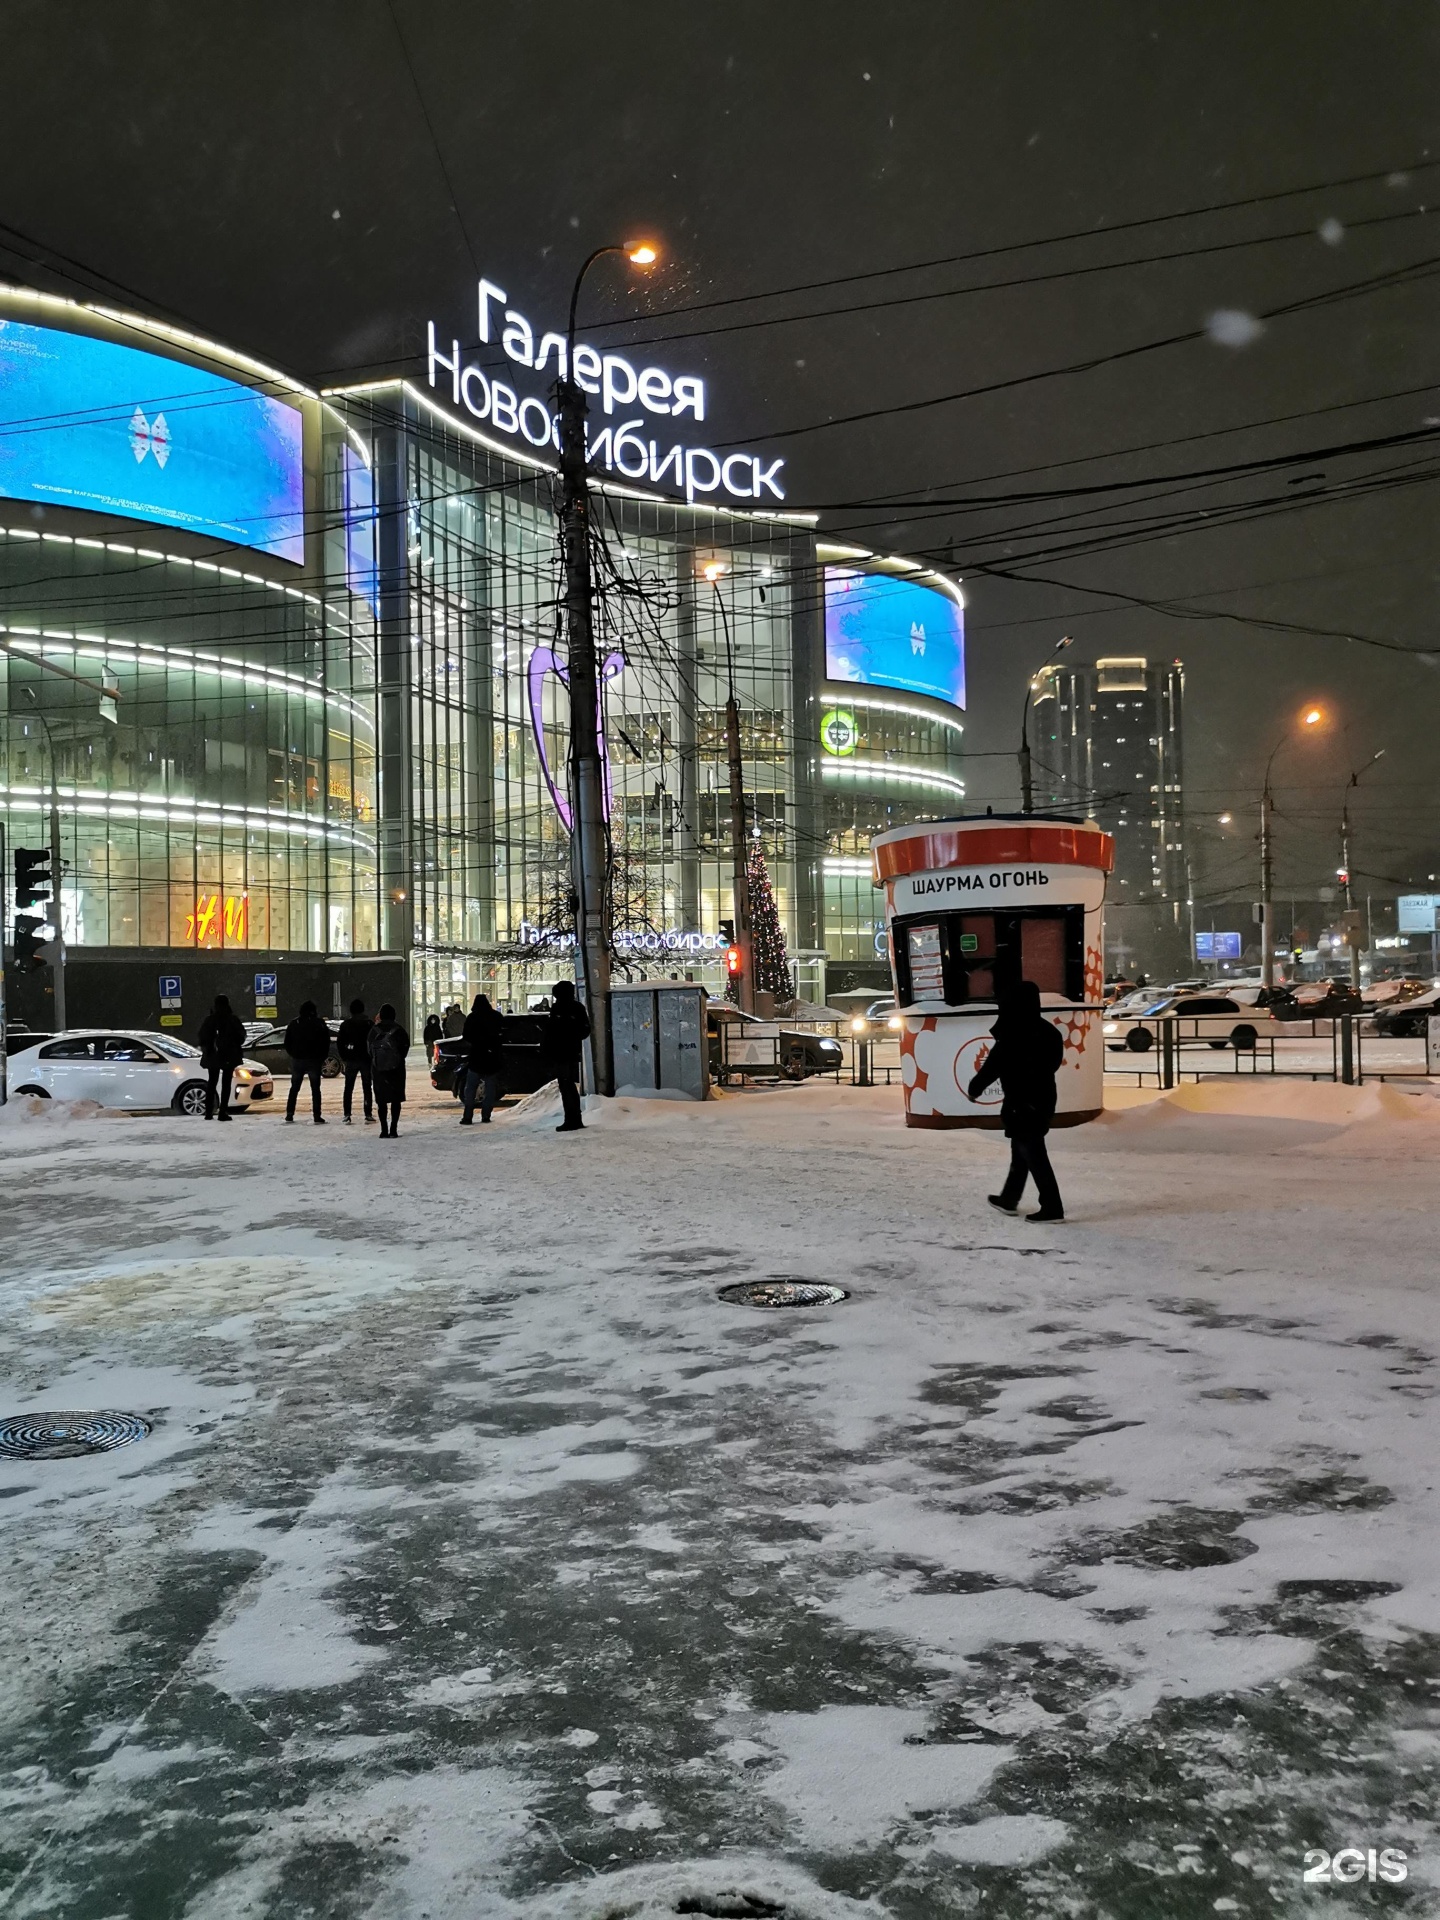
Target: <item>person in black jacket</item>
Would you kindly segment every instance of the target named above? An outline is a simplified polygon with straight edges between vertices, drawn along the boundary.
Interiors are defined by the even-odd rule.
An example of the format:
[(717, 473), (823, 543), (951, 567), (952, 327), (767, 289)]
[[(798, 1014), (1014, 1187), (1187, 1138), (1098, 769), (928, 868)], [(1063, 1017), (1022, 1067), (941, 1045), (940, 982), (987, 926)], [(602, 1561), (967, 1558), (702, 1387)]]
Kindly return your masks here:
[(433, 1062), (435, 1047), (439, 1040), (444, 1037), (444, 1027), (440, 1015), (433, 1012), (426, 1017), (422, 1031), (422, 1039), (428, 1059)]
[(217, 995), (211, 1011), (202, 1022), (198, 1036), (201, 1049), (201, 1063), (207, 1072), (205, 1119), (214, 1117), (218, 1079), (219, 1085), (219, 1121), (231, 1121), (229, 1102), (234, 1071), (242, 1064), (245, 1033), (243, 1024), (231, 1008), (227, 995)]
[(1064, 1218), (1063, 1203), (1044, 1140), (1056, 1108), (1056, 1075), (1064, 1057), (1064, 1042), (1057, 1028), (1042, 1015), (1039, 989), (1033, 982), (1025, 981), (999, 997), (997, 1020), (991, 1030), (995, 1041), (966, 1090), (972, 1102), (998, 1079), (1003, 1090), (1002, 1125), (1011, 1142), (1011, 1167), (1000, 1194), (986, 1196), (992, 1206), (1011, 1214), (1016, 1213), (1028, 1174), (1034, 1178), (1040, 1210), (1027, 1216), (1032, 1221), (1058, 1221)]
[(553, 987), (545, 1034), (545, 1047), (547, 1058), (558, 1084), (565, 1117), (557, 1132), (583, 1130), (578, 1082), (580, 1077), (583, 1044), (591, 1031), (588, 1013), (577, 997), (574, 982), (563, 979)]
[(345, 1124), (352, 1124), (352, 1098), (356, 1077), (361, 1081), (365, 1124), (374, 1123), (372, 1087), (372, 1073), (368, 1042), (372, 1022), (366, 1015), (363, 1001), (357, 998), (350, 1003), (349, 1018), (341, 1024), (336, 1036), (336, 1049), (342, 1063), (344, 1075), (343, 1104), (343, 1119)]
[(376, 1023), (370, 1030), (368, 1038), (375, 1097), (380, 1123), (380, 1138), (398, 1137), (398, 1121), (405, 1094), (405, 1059), (411, 1045), (409, 1033), (399, 1025), (394, 1005), (386, 1004), (381, 1007)]
[(502, 1019), (484, 993), (474, 996), (472, 1007), (464, 1022), (463, 1037), (467, 1049), (462, 1085), (464, 1110), (460, 1124), (471, 1126), (477, 1097), (481, 1097), (481, 1123), (490, 1125), (492, 1111), (496, 1101), (502, 1058)]
[(331, 1035), (328, 1025), (320, 1016), (314, 1001), (306, 1001), (301, 1007), (298, 1016), (287, 1026), (284, 1043), (293, 1065), (285, 1118), (287, 1123), (293, 1123), (299, 1090), (306, 1079), (310, 1081), (314, 1124), (325, 1124), (321, 1110), (321, 1070), (330, 1053)]

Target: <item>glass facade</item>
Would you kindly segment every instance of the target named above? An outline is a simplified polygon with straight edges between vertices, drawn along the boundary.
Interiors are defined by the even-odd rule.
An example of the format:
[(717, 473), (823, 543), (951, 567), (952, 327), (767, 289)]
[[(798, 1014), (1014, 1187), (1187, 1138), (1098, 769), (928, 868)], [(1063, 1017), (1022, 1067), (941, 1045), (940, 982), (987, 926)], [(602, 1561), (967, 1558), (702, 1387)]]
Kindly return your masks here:
[[(52, 787), (60, 820), (63, 931), (76, 948), (329, 951), (374, 950), (378, 944), (375, 880), (376, 771), (373, 644), (319, 595), (237, 568), (123, 541), (11, 527), (0, 529), (0, 605), (6, 666), (0, 684), (7, 822), (11, 845), (47, 845)], [(116, 688), (115, 721), (104, 719), (95, 684), (107, 680)]]
[[(278, 972), (281, 1018), (305, 995), (337, 1007), (361, 961), (381, 963), (380, 996), (408, 994), (411, 1019), (484, 989), (501, 1005), (521, 1007), (574, 965), (568, 828), (568, 692), (553, 470), (493, 442), (400, 381), (315, 396), (261, 367), (154, 326), (155, 351), (205, 361), (290, 400), (304, 414), (305, 561), (231, 547), (186, 528), (124, 525), (97, 513), (0, 498), (0, 793), (10, 845), (45, 847), (58, 814), (70, 1018), (154, 1023), (155, 980), (186, 965), (185, 1027), (195, 1025), (216, 985), (248, 995), (257, 973)], [(691, 977), (723, 990), (723, 923), (734, 914), (726, 700), (738, 702), (747, 834), (764, 852), (800, 994), (823, 998), (826, 959), (875, 959), (878, 912), (868, 881), (868, 840), (884, 827), (956, 810), (960, 724), (945, 704), (870, 686), (825, 683), (822, 575), (806, 518), (686, 506), (606, 483), (592, 493), (596, 631), (610, 800), (611, 894), (618, 978)], [(95, 999), (86, 981), (129, 956), (128, 1001)], [(155, 453), (116, 417), (135, 462)], [(167, 441), (167, 480), (185, 450)]]

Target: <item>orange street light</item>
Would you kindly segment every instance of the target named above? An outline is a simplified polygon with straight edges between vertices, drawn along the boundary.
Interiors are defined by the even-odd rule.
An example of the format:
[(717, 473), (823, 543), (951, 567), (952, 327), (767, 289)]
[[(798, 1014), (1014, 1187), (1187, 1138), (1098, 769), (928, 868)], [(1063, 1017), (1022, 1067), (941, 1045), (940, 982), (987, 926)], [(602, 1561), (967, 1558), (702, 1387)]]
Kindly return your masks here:
[(658, 262), (659, 252), (655, 246), (647, 242), (642, 242), (625, 247), (626, 257), (634, 264), (640, 266), (650, 266)]

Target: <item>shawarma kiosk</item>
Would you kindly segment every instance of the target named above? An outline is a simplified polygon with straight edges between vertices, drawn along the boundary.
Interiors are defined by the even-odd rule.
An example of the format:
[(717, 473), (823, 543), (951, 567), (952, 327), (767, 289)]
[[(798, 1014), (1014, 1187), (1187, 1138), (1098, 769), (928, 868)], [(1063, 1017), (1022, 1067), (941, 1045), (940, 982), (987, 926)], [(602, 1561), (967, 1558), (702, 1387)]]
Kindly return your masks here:
[(932, 1128), (1000, 1126), (1001, 1088), (992, 1085), (976, 1103), (964, 1091), (990, 1047), (998, 993), (1026, 979), (1040, 987), (1043, 1011), (1065, 1038), (1054, 1125), (1075, 1125), (1099, 1116), (1103, 1103), (1103, 914), (1107, 877), (1114, 864), (1114, 838), (1092, 821), (1078, 818), (988, 815), (892, 828), (871, 842), (875, 883), (885, 889), (888, 947), (902, 1032), (900, 1039), (907, 1126)]

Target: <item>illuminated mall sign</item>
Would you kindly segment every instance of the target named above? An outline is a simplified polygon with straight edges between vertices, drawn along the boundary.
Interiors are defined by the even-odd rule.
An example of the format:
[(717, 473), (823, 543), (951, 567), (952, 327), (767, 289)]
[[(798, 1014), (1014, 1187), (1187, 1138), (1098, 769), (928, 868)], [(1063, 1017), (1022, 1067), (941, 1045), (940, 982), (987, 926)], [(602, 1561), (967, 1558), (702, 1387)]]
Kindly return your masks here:
[[(616, 950), (633, 955), (662, 955), (719, 953), (725, 949), (727, 942), (721, 934), (703, 932), (696, 929), (673, 928), (662, 930), (616, 930), (613, 939)], [(522, 921), (519, 927), (519, 944), (568, 950), (575, 945), (575, 934)]]
[[(689, 504), (708, 494), (760, 506), (786, 498), (780, 480), (784, 459), (765, 461), (750, 452), (721, 452), (685, 443), (706, 417), (705, 381), (581, 344), (575, 348), (574, 380), (584, 393), (599, 397), (606, 423), (597, 434), (587, 421), (587, 458), (591, 464), (632, 482), (682, 491)], [(459, 340), (452, 338), (448, 357), (432, 320), (428, 325), (428, 381), (433, 390), (448, 390), (453, 405), (496, 432), (559, 453), (559, 417), (547, 397), (525, 392), (462, 358)], [(482, 346), (498, 344), (508, 359), (546, 389), (567, 376), (567, 342), (562, 332), (538, 331), (510, 301), (504, 289), (482, 277), (478, 289), (478, 338)], [(683, 427), (660, 428), (659, 421), (684, 422)], [(631, 418), (615, 418), (633, 408), (640, 410)]]

